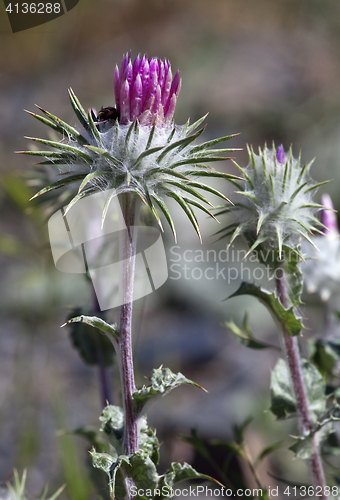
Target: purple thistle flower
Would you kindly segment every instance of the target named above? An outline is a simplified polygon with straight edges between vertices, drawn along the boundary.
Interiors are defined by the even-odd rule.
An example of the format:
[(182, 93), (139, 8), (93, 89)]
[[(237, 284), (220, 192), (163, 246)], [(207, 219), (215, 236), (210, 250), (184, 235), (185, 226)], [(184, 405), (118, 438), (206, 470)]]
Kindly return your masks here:
[(321, 211), (321, 223), (329, 230), (325, 234), (332, 237), (336, 236), (338, 239), (339, 235), (339, 232), (336, 215), (331, 198), (327, 193), (322, 195), (321, 202), (325, 209)]
[(285, 155), (283, 145), (281, 144), (277, 150), (276, 153), (276, 158), (279, 163), (283, 164), (285, 161)]
[(170, 64), (167, 60), (163, 61), (157, 58), (151, 58), (147, 59), (145, 54), (141, 60), (139, 54), (132, 63), (130, 54), (126, 54), (123, 58), (120, 69), (116, 66), (114, 73), (114, 87), (116, 106), (119, 116), (119, 122), (122, 124), (127, 124), (137, 119), (141, 125), (155, 125), (159, 127), (167, 126), (171, 123), (175, 109), (177, 100), (181, 87), (181, 81), (178, 70), (173, 79)]

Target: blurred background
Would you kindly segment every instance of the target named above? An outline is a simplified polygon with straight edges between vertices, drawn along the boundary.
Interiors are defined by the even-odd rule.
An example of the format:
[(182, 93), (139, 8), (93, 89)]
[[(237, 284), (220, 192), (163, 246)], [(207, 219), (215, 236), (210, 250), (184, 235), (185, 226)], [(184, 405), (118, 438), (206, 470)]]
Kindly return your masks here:
[[(311, 171), (315, 181), (334, 180), (315, 196), (319, 202), (322, 192), (328, 191), (339, 210), (340, 162), (340, 4), (338, 0), (107, 0), (82, 0), (67, 14), (47, 24), (13, 35), (2, 3), (0, 7), (1, 72), (0, 87), (0, 150), (1, 160), (0, 213), (1, 322), (0, 349), (0, 481), (11, 480), (13, 468), (28, 469), (28, 489), (34, 498), (47, 480), (54, 489), (66, 482), (63, 499), (85, 500), (97, 497), (88, 473), (88, 441), (70, 432), (87, 424), (97, 428), (102, 407), (98, 367), (86, 364), (70, 341), (70, 330), (60, 328), (75, 308), (89, 308), (92, 300), (91, 285), (81, 276), (61, 274), (54, 268), (48, 243), (47, 216), (42, 207), (27, 203), (35, 189), (25, 184), (25, 174), (34, 172), (32, 158), (12, 154), (28, 148), (27, 136), (47, 138), (45, 127), (22, 110), (34, 111), (36, 103), (74, 126), (76, 122), (66, 91), (71, 86), (85, 108), (114, 105), (113, 69), (127, 51), (170, 59), (174, 71), (179, 67), (183, 81), (175, 116), (176, 123), (183, 124), (189, 116), (194, 121), (209, 111), (205, 139), (240, 132), (229, 143), (230, 147), (263, 146), (264, 142), (293, 147), (294, 157), (302, 150), (303, 163), (317, 157)], [(296, 422), (277, 423), (268, 410), (270, 373), (279, 355), (277, 349), (252, 351), (239, 344), (230, 331), (220, 325), (228, 319), (240, 324), (246, 310), (253, 330), (262, 341), (278, 346), (276, 330), (267, 312), (254, 300), (243, 298), (223, 301), (240, 286), (240, 262), (235, 253), (225, 262), (226, 241), (214, 242), (214, 222), (200, 216), (204, 243), (201, 247), (191, 226), (179, 215), (174, 219), (179, 232), (176, 246), (167, 227), (164, 238), (169, 264), (169, 279), (161, 289), (135, 304), (135, 354), (138, 383), (143, 384), (153, 368), (163, 364), (206, 387), (208, 394), (191, 387), (182, 387), (150, 407), (149, 420), (162, 443), (160, 473), (173, 461), (185, 460), (196, 465), (201, 472), (217, 476), (216, 468), (230, 458), (223, 443), (233, 439), (232, 426), (254, 416), (246, 431), (247, 450), (254, 460), (262, 449), (296, 431)], [(280, 449), (261, 462), (258, 473), (264, 486), (278, 485), (272, 475), (303, 483), (309, 480), (305, 463), (293, 460), (292, 452)], [(319, 335), (325, 308), (313, 297), (313, 319), (305, 337)], [(210, 452), (205, 460), (190, 444), (177, 436), (188, 436), (194, 427)], [(111, 402), (120, 404), (116, 366), (106, 369)], [(254, 483), (247, 465), (231, 458), (231, 473)], [(245, 149), (233, 155), (243, 167), (248, 163)], [(234, 173), (231, 161), (214, 167)], [(228, 195), (232, 195), (232, 186), (215, 184)], [(203, 274), (208, 267), (214, 268), (211, 275)], [(214, 248), (217, 255), (205, 253)], [(216, 268), (225, 272), (215, 276)]]

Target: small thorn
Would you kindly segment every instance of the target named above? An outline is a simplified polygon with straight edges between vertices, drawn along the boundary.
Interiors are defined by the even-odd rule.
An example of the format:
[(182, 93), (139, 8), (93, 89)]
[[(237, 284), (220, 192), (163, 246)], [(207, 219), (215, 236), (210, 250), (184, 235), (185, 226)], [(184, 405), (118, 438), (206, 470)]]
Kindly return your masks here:
[(45, 110), (41, 107), (36, 104), (34, 104), (37, 108), (43, 112), (45, 112)]

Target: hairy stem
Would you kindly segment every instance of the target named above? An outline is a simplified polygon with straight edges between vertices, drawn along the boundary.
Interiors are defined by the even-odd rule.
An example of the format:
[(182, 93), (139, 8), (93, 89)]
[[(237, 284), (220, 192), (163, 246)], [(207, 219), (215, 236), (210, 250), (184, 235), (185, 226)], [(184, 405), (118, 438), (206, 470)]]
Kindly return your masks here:
[(121, 296), (121, 302), (119, 323), (120, 339), (118, 342), (118, 346), (121, 375), (122, 392), (125, 416), (124, 453), (128, 455), (133, 454), (138, 448), (138, 432), (137, 417), (134, 412), (132, 394), (136, 389), (134, 377), (133, 359), (132, 352), (132, 321), (133, 297), (135, 270), (135, 242), (136, 236), (134, 231), (136, 215), (136, 202), (134, 198), (128, 194), (123, 194), (121, 197), (121, 208), (125, 223), (127, 229), (121, 232), (122, 236), (121, 247), (122, 256), (121, 261), (121, 267), (122, 271), (120, 284)]
[[(118, 341), (117, 352), (120, 371), (123, 403), (125, 416), (124, 437), (123, 445), (124, 447), (124, 454), (129, 455), (135, 453), (138, 449), (138, 417), (134, 411), (132, 394), (136, 389), (134, 377), (134, 373), (132, 349), (132, 326), (133, 296), (135, 272), (136, 244), (137, 233), (136, 232), (138, 207), (136, 198), (129, 193), (120, 195), (120, 203), (125, 227), (121, 232), (121, 245), (120, 249), (121, 253), (120, 262), (121, 267), (120, 284), (120, 296), (121, 302), (119, 320), (119, 329), (120, 337)], [(125, 478), (125, 484), (127, 491), (127, 496), (129, 500), (133, 500), (134, 496), (130, 493), (134, 483), (131, 477), (127, 474)]]
[[(313, 423), (311, 418), (307, 393), (303, 378), (299, 348), (297, 337), (293, 337), (288, 334), (285, 328), (283, 328), (283, 337), (291, 380), (296, 400), (300, 423), (302, 435), (306, 435), (313, 427)], [(327, 500), (327, 496), (325, 492), (326, 483), (320, 454), (314, 435), (312, 441), (313, 454), (309, 461), (310, 469), (315, 487), (319, 485), (322, 489), (320, 499)], [(289, 306), (289, 302), (283, 269), (281, 276), (276, 278), (276, 285), (278, 296), (283, 306), (287, 309)]]

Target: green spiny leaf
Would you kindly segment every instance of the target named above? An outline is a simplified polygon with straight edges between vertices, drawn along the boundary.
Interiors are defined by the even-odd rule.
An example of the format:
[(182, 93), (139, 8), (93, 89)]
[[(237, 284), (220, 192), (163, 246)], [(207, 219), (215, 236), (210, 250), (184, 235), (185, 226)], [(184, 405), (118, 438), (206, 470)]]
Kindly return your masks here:
[(90, 134), (92, 138), (92, 133), (91, 129), (87, 120), (87, 115), (85, 111), (77, 98), (74, 93), (72, 89), (69, 89), (69, 95), (71, 104), (74, 111), (79, 121), (86, 131), (90, 133)]
[[(160, 477), (158, 488), (161, 492), (166, 491), (170, 488), (175, 484), (182, 481), (192, 479), (202, 479), (212, 481), (218, 484), (223, 487), (219, 482), (211, 477), (204, 474), (200, 474), (187, 463), (183, 463), (183, 464), (172, 462), (170, 468), (164, 475)], [(165, 497), (164, 492), (163, 495), (161, 493), (160, 499)]]
[[(82, 136), (76, 129), (65, 122), (56, 116), (38, 106), (39, 111), (40, 109), (48, 118), (54, 122), (59, 129), (58, 132), (62, 134), (66, 132), (66, 134), (71, 136), (82, 144), (86, 144), (88, 142), (87, 139)], [(34, 116), (41, 121), (49, 126), (52, 126), (47, 123), (43, 117), (40, 117), (31, 113)]]
[(97, 192), (97, 189), (93, 187), (88, 187), (90, 188), (85, 189), (72, 198), (72, 199), (69, 203), (64, 211), (64, 216), (66, 216), (66, 215), (71, 208), (81, 199), (84, 197)]
[(205, 184), (193, 181), (189, 181), (188, 184), (189, 185), (209, 192), (229, 202), (229, 203), (233, 204), (229, 199), (217, 190)]
[(144, 188), (145, 196), (147, 203), (151, 210), (162, 232), (164, 231), (163, 228), (160, 218), (154, 205), (152, 201), (152, 199), (148, 190), (147, 186), (145, 184)]
[(91, 130), (93, 136), (96, 140), (99, 145), (102, 146), (103, 146), (103, 142), (99, 131), (97, 127), (94, 122), (91, 111), (89, 110), (87, 115), (88, 123), (89, 126)]
[(252, 349), (268, 349), (281, 350), (274, 346), (270, 345), (256, 339), (253, 335), (251, 331), (246, 332), (237, 326), (233, 321), (224, 322), (223, 326), (229, 329), (236, 337), (240, 344)]
[(252, 190), (253, 188), (254, 190), (254, 185), (251, 179), (245, 170), (234, 160), (232, 160), (233, 164), (238, 168), (246, 180), (249, 184)]
[(105, 204), (103, 208), (102, 214), (101, 227), (103, 228), (109, 206), (113, 198), (118, 195), (117, 194), (116, 191), (114, 191), (108, 195), (105, 201)]
[(313, 163), (314, 163), (315, 159), (312, 160), (312, 161), (304, 165), (300, 172), (299, 176), (297, 180), (297, 184), (299, 184), (305, 173), (308, 172)]
[(182, 190), (187, 192), (193, 196), (197, 197), (198, 199), (211, 206), (213, 206), (202, 194), (196, 191), (187, 183), (182, 182), (182, 183), (174, 181), (175, 180), (167, 180), (163, 181), (167, 184), (168, 184), (172, 185)]
[(51, 191), (80, 180), (84, 178), (84, 175), (80, 174), (78, 175), (73, 175), (64, 179), (62, 179), (58, 181), (53, 184), (42, 189), (31, 198), (31, 200), (43, 194)]
[(104, 149), (89, 145), (87, 145), (86, 148), (95, 153), (106, 158), (111, 163), (118, 168), (122, 168), (122, 162), (120, 161), (116, 158), (111, 155), (105, 150)]
[(304, 191), (304, 193), (310, 192), (311, 191), (317, 188), (330, 182), (330, 180), (328, 180), (315, 184)]
[(218, 224), (219, 222), (216, 218), (208, 209), (198, 202), (189, 198), (183, 196), (183, 200), (188, 203), (198, 208), (204, 212), (209, 216), (214, 219)]
[(82, 191), (87, 184), (95, 179), (99, 179), (104, 177), (105, 176), (105, 172), (92, 172), (90, 173), (84, 177), (85, 176), (82, 176), (83, 180), (79, 187), (78, 192), (79, 193)]
[[(286, 363), (283, 359), (279, 359), (271, 375), (271, 410), (278, 419), (282, 419), (289, 418), (296, 415), (296, 401), (291, 384), (289, 371)], [(325, 382), (322, 376), (315, 366), (303, 358), (302, 363), (303, 376), (309, 403), (309, 410), (312, 418), (315, 422), (324, 414), (326, 409)]]
[(175, 242), (177, 241), (176, 233), (174, 224), (170, 213), (165, 203), (156, 193), (152, 193), (151, 196), (156, 202), (160, 208), (165, 217), (169, 224), (171, 229), (174, 236)]
[(93, 159), (90, 155), (78, 148), (70, 145), (59, 142), (47, 140), (36, 138), (26, 137), (26, 138), (45, 145), (49, 146), (49, 147), (58, 149), (64, 151), (71, 154), (76, 157), (80, 157), (87, 161), (88, 162), (93, 163)]
[(76, 317), (72, 318), (66, 322), (63, 326), (70, 323), (79, 322), (83, 322), (91, 326), (100, 330), (111, 337), (118, 340), (120, 335), (117, 329), (116, 325), (106, 323), (103, 319), (93, 316), (93, 317), (83, 315)]
[(53, 151), (44, 151), (30, 150), (28, 151), (17, 151), (16, 153), (36, 156), (40, 156), (52, 159), (58, 160), (62, 159), (66, 161), (64, 163), (68, 161), (73, 161), (74, 159), (74, 154), (68, 153), (62, 152), (64, 153)]
[[(246, 221), (237, 226), (234, 232), (233, 233), (228, 245), (228, 249), (237, 237), (242, 231), (245, 226), (249, 223)], [(230, 227), (229, 225), (228, 227)]]
[(57, 132), (61, 134), (65, 133), (64, 132), (63, 128), (57, 124), (48, 119), (37, 114), (29, 111), (27, 110), (23, 110), (44, 124), (48, 126)]
[(229, 298), (245, 295), (255, 296), (260, 302), (264, 304), (276, 322), (282, 327), (284, 327), (288, 335), (294, 336), (299, 335), (302, 329), (304, 328), (301, 319), (296, 317), (293, 308), (285, 309), (279, 300), (274, 294), (255, 285), (250, 283), (243, 282), (237, 291), (228, 298)]
[(132, 122), (127, 133), (125, 140), (125, 148), (127, 149), (129, 144), (130, 138), (134, 129), (135, 123), (136, 120)]
[(191, 125), (189, 125), (190, 119), (184, 127), (182, 133), (182, 135), (188, 135), (190, 134), (201, 125), (208, 115), (210, 113), (208, 113), (202, 117)]
[(257, 225), (257, 235), (258, 235), (262, 226), (264, 219), (266, 215), (263, 213), (261, 213), (261, 215), (259, 217)]
[[(205, 149), (207, 149), (212, 147), (222, 142), (224, 142), (238, 135), (239, 134), (235, 134), (231, 135), (225, 136), (222, 137), (207, 141), (197, 146), (196, 146), (192, 149), (192, 153), (196, 153)], [(230, 152), (235, 151), (235, 149), (230, 149)]]
[(173, 150), (177, 148), (180, 150), (178, 151), (182, 150), (192, 142), (199, 137), (204, 130), (205, 129), (202, 129), (193, 135), (188, 137), (186, 137), (175, 142), (174, 142), (165, 148), (164, 148), (162, 153), (159, 155), (157, 159), (157, 163), (160, 164), (166, 155)]
[(308, 183), (308, 181), (304, 183), (299, 186), (298, 187), (295, 191), (294, 191), (289, 200), (289, 203), (291, 203), (297, 195)]
[(260, 205), (259, 201), (258, 200), (255, 195), (249, 192), (241, 191), (236, 191), (236, 194), (239, 194), (248, 198), (253, 201), (256, 205)]
[(184, 201), (183, 198), (176, 193), (170, 190), (166, 190), (165, 192), (168, 196), (173, 198), (181, 207), (186, 214), (194, 228), (201, 242), (202, 242), (201, 234), (200, 231), (198, 223), (194, 213), (189, 204)]
[(140, 431), (139, 440), (139, 447), (143, 452), (149, 456), (156, 466), (159, 462), (159, 442), (156, 436), (156, 432), (148, 427), (146, 417), (143, 417)]
[(265, 458), (270, 454), (283, 447), (284, 443), (284, 441), (279, 441), (274, 443), (273, 443), (264, 448), (259, 454), (254, 462), (255, 467), (259, 465), (262, 461)]
[(124, 422), (125, 417), (123, 409), (117, 406), (109, 405), (104, 408), (101, 416), (99, 419), (101, 422), (101, 431), (105, 433), (108, 438), (110, 442), (114, 447), (118, 455), (122, 455), (123, 451)]
[(140, 413), (143, 409), (146, 403), (153, 399), (166, 394), (173, 389), (181, 385), (186, 384), (193, 385), (202, 389), (203, 388), (180, 373), (175, 374), (168, 368), (153, 369), (153, 374), (150, 380), (151, 384), (138, 390), (133, 393), (134, 407), (136, 413)]
[(155, 126), (154, 124), (150, 132), (148, 140), (146, 147), (146, 150), (148, 150), (151, 146), (153, 138), (155, 131)]
[(139, 156), (135, 162), (131, 169), (132, 170), (136, 169), (139, 165), (140, 161), (144, 158), (150, 155), (154, 154), (163, 149), (163, 146), (159, 146), (151, 149), (147, 149), (142, 153)]
[(115, 481), (117, 472), (120, 467), (122, 463), (122, 459), (120, 456), (117, 460), (110, 455), (106, 453), (97, 453), (94, 449), (89, 453), (91, 454), (93, 467), (97, 468), (103, 471), (107, 474), (109, 478), (110, 494), (111, 499), (115, 499)]

